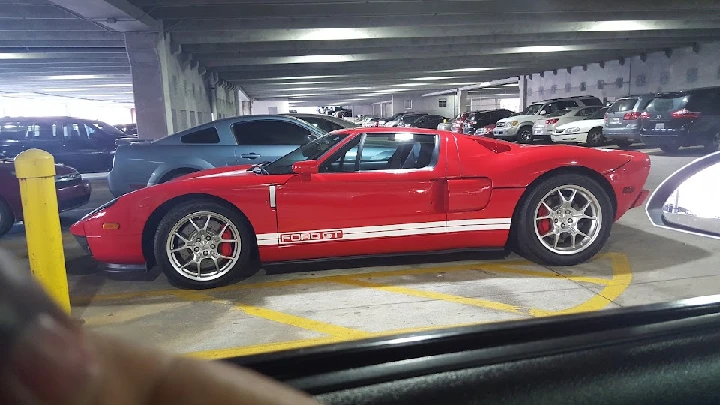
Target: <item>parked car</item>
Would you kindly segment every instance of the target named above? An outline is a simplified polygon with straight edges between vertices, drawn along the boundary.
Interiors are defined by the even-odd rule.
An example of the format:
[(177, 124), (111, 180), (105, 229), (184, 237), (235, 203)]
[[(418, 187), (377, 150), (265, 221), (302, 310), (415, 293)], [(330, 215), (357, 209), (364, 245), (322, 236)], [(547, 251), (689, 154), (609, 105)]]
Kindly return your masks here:
[(390, 123), (394, 123), (401, 117), (406, 114), (412, 114), (409, 112), (403, 112), (399, 113), (396, 113), (390, 117), (386, 118), (381, 118), (379, 121), (379, 126), (387, 126), (389, 122)]
[(593, 114), (603, 107), (597, 106), (589, 106), (591, 107), (573, 108), (558, 111), (554, 113), (546, 115), (543, 119), (537, 120), (533, 126), (533, 139), (539, 139), (550, 140), (550, 138), (555, 132), (556, 127), (572, 122), (584, 119)]
[(580, 120), (564, 124), (557, 126), (554, 133), (552, 134), (551, 139), (554, 143), (561, 143), (584, 144), (588, 146), (598, 146), (604, 144), (606, 140), (603, 134), (603, 126), (605, 123), (605, 114), (608, 108), (601, 108), (591, 115)]
[(608, 141), (616, 144), (621, 147), (628, 147), (633, 143), (640, 142), (640, 116), (650, 102), (654, 98), (654, 94), (645, 94), (620, 98), (611, 105), (606, 114), (603, 132), (605, 137)]
[[(19, 182), (15, 175), (14, 162), (10, 159), (0, 159), (0, 236), (6, 234), (15, 223), (23, 220), (23, 213)], [(55, 185), (58, 202), (59, 212), (70, 210), (87, 204), (91, 194), (91, 185), (74, 168), (61, 164), (55, 164)]]
[(462, 112), (456, 116), (452, 123), (452, 132), (461, 133), (463, 132), (464, 123), (467, 119), (470, 113), (471, 112)]
[(640, 115), (641, 128), (640, 132), (642, 142), (651, 147), (660, 147), (666, 154), (675, 152), (681, 147), (702, 145), (707, 153), (716, 151), (720, 145), (720, 87), (712, 87), (685, 91), (657, 94)]
[(452, 131), (453, 120), (448, 119), (446, 118), (443, 122), (439, 123), (436, 129), (441, 130), (448, 131)]
[(497, 124), (493, 123), (477, 129), (474, 135), (477, 136), (481, 136), (485, 137), (494, 138), (493, 131)]
[(427, 114), (421, 113), (405, 113), (393, 121), (386, 122), (385, 127), (405, 127), (408, 125), (412, 126), (412, 124)]
[(341, 129), (354, 128), (359, 125), (347, 120), (326, 115), (294, 113), (295, 114), (283, 114), (285, 115), (300, 119), (316, 127), (325, 132), (330, 132)]
[(381, 118), (371, 117), (366, 117), (362, 122), (361, 126), (364, 127), (378, 127), (381, 120)]
[[(588, 260), (601, 250), (615, 221), (631, 208), (642, 205), (648, 192), (643, 189), (650, 167), (649, 157), (642, 152), (608, 151), (560, 146), (527, 148), (496, 140), (424, 129), (379, 127), (336, 131), (302, 146), (272, 163), (208, 170), (122, 196), (72, 225), (71, 232), (94, 258), (116, 270), (139, 270), (157, 264), (174, 284), (191, 288), (208, 288), (227, 284), (239, 276), (248, 276), (258, 268), (250, 264), (251, 256), (266, 262), (363, 255), (471, 248), (503, 249), (509, 244), (525, 256), (548, 265), (574, 265)], [(612, 174), (619, 166), (624, 168), (622, 177)], [(555, 170), (576, 165), (584, 170)], [(436, 201), (445, 201), (440, 210)]]
[(0, 119), (0, 158), (13, 158), (22, 151), (32, 148), (42, 149), (52, 154), (56, 162), (68, 165), (82, 172), (100, 172), (111, 169), (117, 141), (127, 136), (114, 127), (103, 122), (69, 117), (6, 117)]
[(433, 129), (437, 129), (438, 125), (446, 121), (446, 118), (440, 115), (424, 115), (417, 120), (411, 124), (405, 124), (406, 128), (411, 126), (417, 128)]
[(546, 115), (555, 113), (560, 110), (571, 108), (591, 106), (603, 106), (602, 101), (595, 97), (591, 96), (578, 96), (568, 98), (554, 99), (536, 103), (529, 105), (522, 113), (498, 121), (493, 132), (495, 138), (510, 140), (514, 140), (520, 143), (531, 143), (533, 138), (532, 127), (538, 120), (543, 119)]
[(155, 141), (119, 146), (115, 155), (114, 165), (108, 176), (108, 182), (111, 193), (117, 196), (145, 187), (165, 182), (196, 171), (218, 167), (258, 163), (275, 160), (303, 144), (325, 134), (322, 130), (302, 120), (287, 116), (276, 116), (251, 115), (223, 119), (201, 125)]
[(475, 134), (477, 130), (491, 124), (493, 124), (502, 119), (509, 117), (516, 113), (505, 109), (496, 109), (498, 110), (482, 111), (477, 111), (469, 113), (467, 118), (464, 123), (463, 128), (463, 133), (468, 134)]

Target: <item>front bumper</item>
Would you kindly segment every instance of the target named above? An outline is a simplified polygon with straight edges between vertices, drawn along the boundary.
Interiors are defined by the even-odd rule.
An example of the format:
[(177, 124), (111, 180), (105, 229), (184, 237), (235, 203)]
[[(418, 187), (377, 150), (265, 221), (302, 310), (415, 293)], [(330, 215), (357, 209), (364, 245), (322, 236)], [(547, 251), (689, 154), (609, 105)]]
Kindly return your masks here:
[(494, 138), (503, 139), (510, 139), (514, 140), (516, 138), (518, 127), (509, 126), (507, 127), (497, 127), (493, 130), (493, 134)]
[(572, 134), (554, 134), (550, 136), (551, 140), (555, 143), (584, 143), (587, 141), (587, 137), (588, 133), (574, 133)]
[[(640, 142), (640, 130), (638, 124), (628, 124), (624, 127), (605, 127), (603, 130), (603, 134), (606, 139), (611, 141), (616, 140), (625, 140), (635, 142)], [(635, 125), (634, 127), (629, 125)]]
[(667, 135), (657, 136), (653, 135), (647, 136), (642, 135), (640, 138), (641, 142), (645, 144), (650, 147), (659, 147), (669, 145), (680, 145), (681, 141), (680, 137), (676, 135)]
[(89, 181), (84, 180), (77, 184), (66, 187), (56, 189), (59, 211), (62, 212), (77, 208), (88, 203), (91, 195), (92, 189)]

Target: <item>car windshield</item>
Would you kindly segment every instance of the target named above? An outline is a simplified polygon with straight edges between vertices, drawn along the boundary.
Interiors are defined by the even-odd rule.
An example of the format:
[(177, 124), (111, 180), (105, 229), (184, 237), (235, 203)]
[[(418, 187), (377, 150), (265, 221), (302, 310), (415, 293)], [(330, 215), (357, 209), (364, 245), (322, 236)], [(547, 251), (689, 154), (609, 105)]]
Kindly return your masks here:
[(99, 129), (106, 134), (115, 137), (125, 137), (128, 135), (115, 127), (107, 124), (103, 122), (96, 121), (91, 123), (92, 126)]
[(523, 115), (533, 115), (538, 114), (541, 110), (544, 104), (533, 104), (529, 106), (520, 114)]
[(589, 120), (604, 119), (605, 114), (608, 112), (608, 108), (602, 108), (585, 118), (585, 120)]
[(265, 170), (258, 170), (258, 172), (277, 175), (278, 174), (288, 174), (292, 173), (292, 165), (297, 162), (308, 160), (317, 160), (345, 138), (348, 134), (328, 134), (303, 145), (273, 162), (258, 167)]

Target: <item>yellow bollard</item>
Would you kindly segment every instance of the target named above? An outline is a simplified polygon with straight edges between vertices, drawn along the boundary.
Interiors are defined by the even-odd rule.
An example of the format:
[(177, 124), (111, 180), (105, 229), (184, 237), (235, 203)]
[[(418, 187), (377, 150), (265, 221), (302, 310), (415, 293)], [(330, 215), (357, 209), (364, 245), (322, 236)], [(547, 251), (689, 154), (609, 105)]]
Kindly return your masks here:
[(58, 204), (54, 178), (55, 174), (55, 164), (53, 156), (47, 152), (37, 149), (29, 149), (19, 154), (14, 161), (16, 176), (19, 180), (30, 267), (33, 274), (53, 300), (69, 314), (71, 310), (68, 285), (59, 216)]

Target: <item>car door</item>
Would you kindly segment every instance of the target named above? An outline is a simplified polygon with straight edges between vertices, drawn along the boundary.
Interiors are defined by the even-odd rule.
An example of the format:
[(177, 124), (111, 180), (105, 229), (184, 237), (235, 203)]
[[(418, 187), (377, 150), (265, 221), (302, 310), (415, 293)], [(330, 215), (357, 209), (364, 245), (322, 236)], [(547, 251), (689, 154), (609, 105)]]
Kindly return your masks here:
[(295, 176), (277, 188), (276, 205), (280, 248), (285, 250), (283, 257), (290, 259), (375, 254), (395, 252), (425, 250), (422, 244), (427, 243), (434, 248), (442, 248), (442, 235), (445, 231), (446, 213), (444, 209), (445, 190), (444, 185), (445, 170), (439, 151), (439, 136), (434, 134), (386, 133), (374, 133), (357, 136), (333, 155), (321, 162), (319, 173), (307, 177)]
[(253, 164), (276, 160), (300, 146), (315, 138), (318, 134), (305, 127), (293, 122), (275, 119), (257, 119), (259, 120), (241, 121), (232, 124), (232, 131), (237, 141), (236, 158), (238, 164)]

